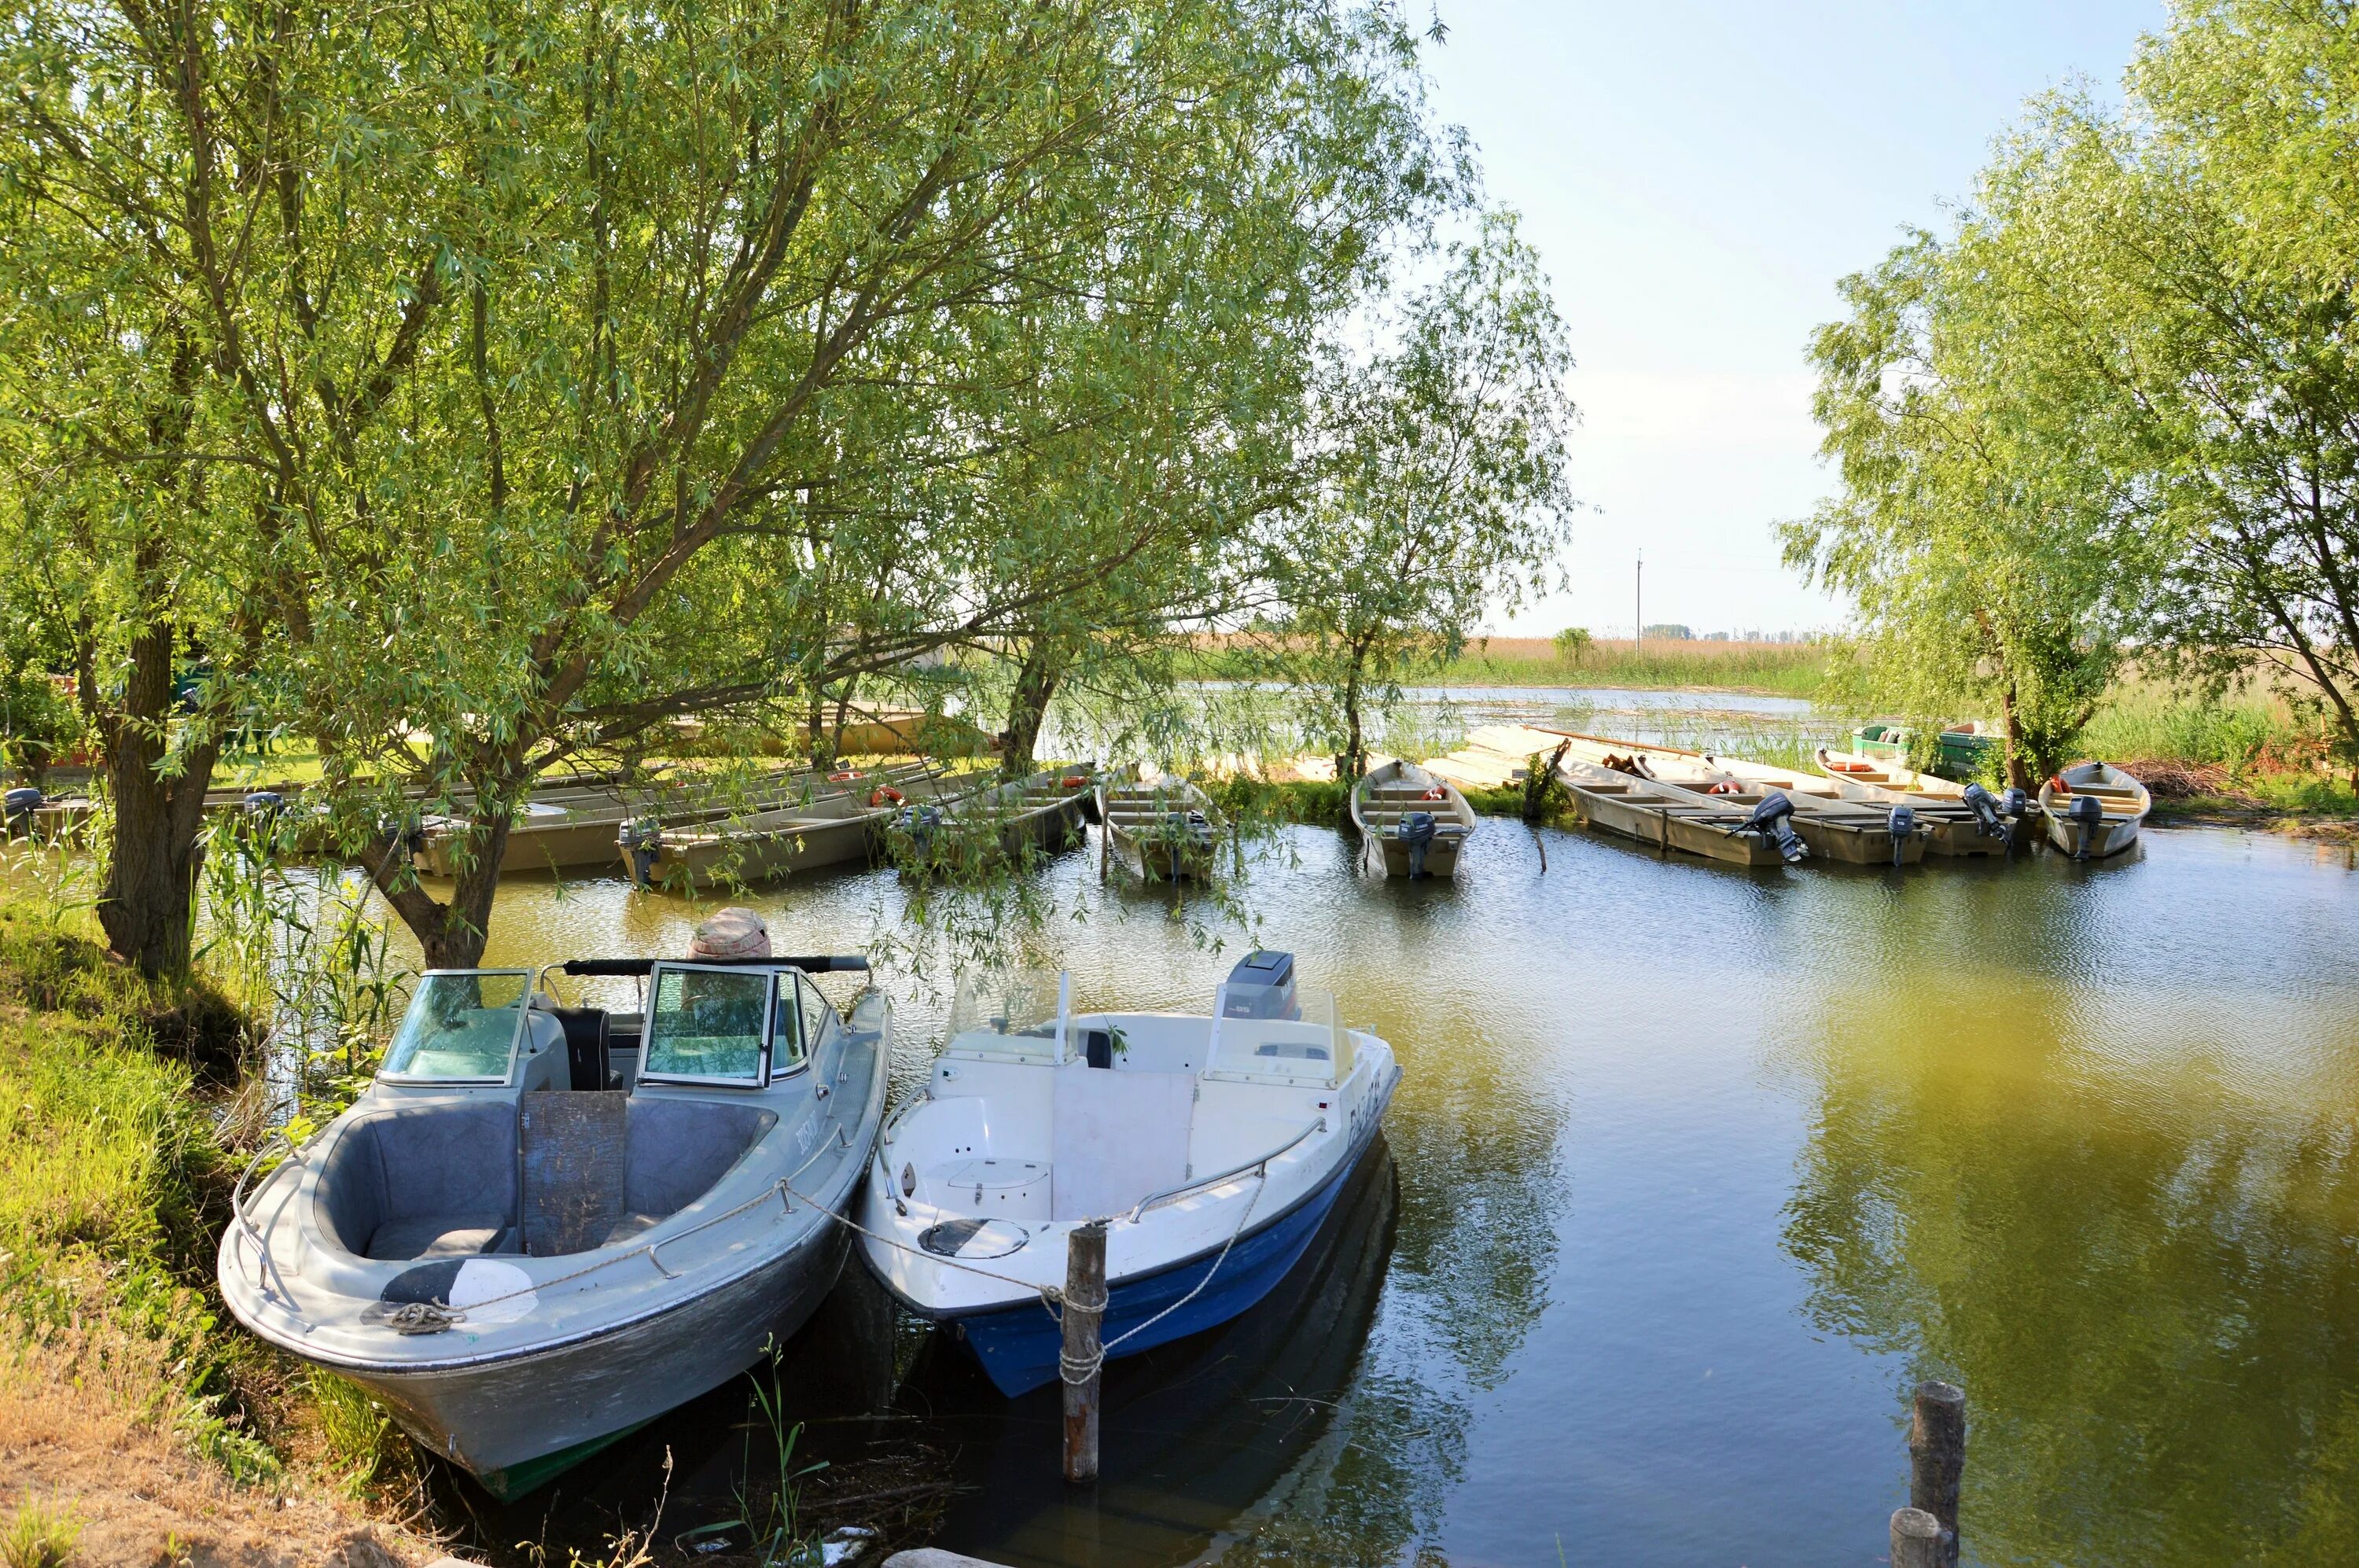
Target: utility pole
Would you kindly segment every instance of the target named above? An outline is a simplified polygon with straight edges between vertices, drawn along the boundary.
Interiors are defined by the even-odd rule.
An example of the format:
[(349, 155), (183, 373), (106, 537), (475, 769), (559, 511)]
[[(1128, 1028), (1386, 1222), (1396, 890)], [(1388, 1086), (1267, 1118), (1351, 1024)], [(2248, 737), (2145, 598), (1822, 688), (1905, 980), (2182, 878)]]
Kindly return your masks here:
[(1637, 553), (1636, 571), (1634, 579), (1634, 642), (1642, 648), (1644, 632), (1643, 611), (1643, 550)]

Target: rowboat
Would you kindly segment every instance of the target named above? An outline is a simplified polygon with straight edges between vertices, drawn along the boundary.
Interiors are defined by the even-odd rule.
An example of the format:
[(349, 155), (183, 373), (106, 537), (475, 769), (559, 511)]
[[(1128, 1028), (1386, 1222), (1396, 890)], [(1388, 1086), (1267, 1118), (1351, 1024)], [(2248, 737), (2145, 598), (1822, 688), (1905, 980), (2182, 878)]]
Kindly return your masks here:
[(1369, 770), (1354, 786), (1349, 800), (1352, 822), (1361, 837), (1364, 865), (1385, 877), (1453, 877), (1462, 845), (1477, 828), (1479, 820), (1457, 786), (1415, 764), (1394, 759)]
[[(238, 1322), (272, 1345), (362, 1385), (415, 1441), (508, 1497), (528, 1491), (641, 1424), (733, 1377), (802, 1324), (836, 1281), (848, 1247), (842, 1226), (881, 1120), (892, 1023), (889, 1003), (871, 987), (840, 1013), (809, 978), (812, 973), (866, 970), (864, 957), (693, 961), (590, 960), (549, 968), (434, 971), (424, 976), (374, 1082), (354, 1105), (257, 1181), (263, 1152), (238, 1182), (216, 1262), (222, 1293)], [(644, 976), (646, 1015), (559, 1005), (551, 987), (555, 975)]]
[(1820, 747), (1814, 755), (1820, 770), (1844, 799), (1875, 804), (1909, 806), (1929, 829), (1928, 852), (1951, 856), (2004, 855), (2023, 839), (2030, 812), (2019, 789), (1995, 796), (1978, 783), (1962, 784), (1863, 755)]
[(962, 784), (915, 764), (874, 771), (839, 769), (800, 800), (739, 815), (719, 816), (701, 811), (666, 820), (625, 822), (609, 838), (609, 853), (618, 852), (634, 884), (686, 893), (732, 881), (749, 884), (834, 866), (868, 863), (875, 855), (887, 827), (913, 800), (934, 801), (952, 797)]
[(2064, 768), (2043, 783), (2038, 799), (2051, 844), (2078, 859), (2103, 858), (2123, 851), (2135, 842), (2151, 806), (2151, 795), (2143, 784), (2119, 768), (2101, 761), (2087, 761)]
[[(1932, 769), (1937, 775), (1961, 781), (1970, 779), (1982, 771), (1991, 752), (1998, 744), (1998, 737), (1981, 721), (1970, 721), (1943, 726), (1933, 736)], [(1875, 721), (1854, 728), (1853, 750), (1860, 755), (1908, 764), (1916, 749), (1918, 732), (1905, 724), (1890, 721)]]
[(1549, 731), (1570, 743), (1569, 754), (1620, 770), (1634, 771), (1667, 786), (1703, 798), (1726, 797), (1733, 802), (1755, 803), (1774, 793), (1786, 797), (1791, 807), (1791, 826), (1814, 856), (1839, 864), (1899, 866), (1920, 862), (1926, 851), (1927, 827), (1908, 806), (1884, 806), (1843, 800), (1832, 780), (1767, 764), (1571, 732)]
[(1751, 866), (1778, 866), (1800, 859), (1807, 851), (1788, 831), (1782, 842), (1771, 829), (1776, 811), (1764, 815), (1765, 796), (1745, 801), (1730, 797), (1696, 797), (1691, 792), (1567, 755), (1558, 761), (1555, 771), (1571, 797), (1575, 811), (1588, 825), (1667, 850), (1677, 850), (1725, 863)]
[(995, 1384), (1012, 1397), (1057, 1380), (1061, 1345), (1058, 1323), (1043, 1308), (1044, 1292), (1065, 1284), (1069, 1239), (1082, 1225), (1104, 1223), (1106, 1300), (1102, 1333), (1106, 1357), (1125, 1357), (1229, 1321), (1262, 1299), (1299, 1260), (1377, 1132), (1401, 1073), (1389, 1045), (1371, 1032), (1341, 1027), (1330, 996), (1296, 990), (1290, 954), (1253, 953), (1217, 990), (1212, 1015), (1076, 1011), (1068, 978), (1023, 975), (961, 987), (948, 1043), (921, 1095), (896, 1115), (879, 1141), (861, 1211), (862, 1256), (877, 1277), (911, 1312), (952, 1327)]
[(1220, 812), (1200, 787), (1187, 779), (1166, 778), (1150, 780), (1100, 780), (1096, 794), (1097, 811), (1107, 833), (1111, 852), (1119, 855), (1125, 866), (1147, 879), (1164, 880), (1209, 877), (1214, 869), (1217, 841), (1224, 824)]
[(940, 872), (977, 868), (1004, 860), (1020, 861), (1034, 854), (1052, 854), (1084, 842), (1083, 811), (1094, 803), (1093, 779), (1089, 768), (1049, 768), (1027, 777), (926, 803), (912, 803), (899, 808), (884, 828), (889, 857), (906, 870)]

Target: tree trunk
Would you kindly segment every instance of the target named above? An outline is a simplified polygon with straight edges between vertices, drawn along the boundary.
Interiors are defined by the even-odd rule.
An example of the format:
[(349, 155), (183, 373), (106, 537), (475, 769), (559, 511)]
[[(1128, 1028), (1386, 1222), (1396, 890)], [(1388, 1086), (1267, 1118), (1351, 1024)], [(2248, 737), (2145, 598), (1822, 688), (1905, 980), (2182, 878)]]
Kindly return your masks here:
[(1362, 681), (1360, 659), (1355, 656), (1350, 668), (1343, 689), (1343, 703), (1346, 721), (1346, 740), (1339, 779), (1347, 783), (1356, 780), (1365, 770), (1365, 757), (1360, 699)]
[(458, 877), (449, 903), (437, 900), (418, 882), (406, 850), (388, 838), (373, 848), (370, 870), (373, 881), (420, 944), (425, 968), (469, 969), (479, 966), (487, 941), (489, 922), (509, 834), (510, 818), (505, 814), (473, 826), (475, 858)]
[[(98, 724), (114, 811), (109, 869), (96, 911), (112, 950), (151, 978), (180, 975), (189, 968), (201, 854), (196, 842), (204, 797), (222, 744), (211, 737), (183, 752), (179, 771), (167, 779), (158, 770), (168, 752), (176, 636), (170, 624), (151, 624), (132, 645), (121, 707)], [(85, 684), (85, 704), (94, 704), (99, 694)], [(85, 662), (84, 683), (94, 677)]]
[(840, 726), (834, 738), (829, 735), (825, 720), (826, 701), (823, 689), (815, 683), (812, 689), (806, 716), (809, 763), (813, 769), (822, 771), (832, 767), (835, 757), (835, 739), (840, 736)]
[(1034, 638), (1018, 670), (1015, 688), (1010, 697), (1002, 753), (1002, 774), (1008, 779), (1020, 778), (1031, 772), (1034, 754), (1049, 705), (1061, 675), (1060, 666), (1046, 638)]
[(2005, 757), (2006, 787), (2023, 789), (2028, 793), (2036, 792), (2035, 779), (2027, 765), (2022, 744), (2017, 734), (2016, 712), (2016, 688), (2011, 681), (2001, 690), (2002, 713), (2006, 745)]

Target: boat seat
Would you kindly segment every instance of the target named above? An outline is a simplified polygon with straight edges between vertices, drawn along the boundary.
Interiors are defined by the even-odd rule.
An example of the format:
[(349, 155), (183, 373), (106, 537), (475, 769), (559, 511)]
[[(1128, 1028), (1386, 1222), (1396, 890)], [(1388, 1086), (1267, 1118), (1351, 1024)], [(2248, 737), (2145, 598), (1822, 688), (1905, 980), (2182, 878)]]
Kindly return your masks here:
[(393, 1261), (474, 1256), (503, 1251), (513, 1231), (505, 1214), (488, 1213), (420, 1215), (389, 1221), (378, 1226), (370, 1237), (364, 1255), (372, 1260)]

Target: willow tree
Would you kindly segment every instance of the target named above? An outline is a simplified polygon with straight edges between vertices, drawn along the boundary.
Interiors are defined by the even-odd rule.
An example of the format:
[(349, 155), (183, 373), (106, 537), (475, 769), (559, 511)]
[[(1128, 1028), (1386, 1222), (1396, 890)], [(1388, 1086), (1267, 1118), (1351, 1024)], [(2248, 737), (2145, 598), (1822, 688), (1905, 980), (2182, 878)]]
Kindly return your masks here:
[[(1285, 354), (1328, 258), (1367, 247), (1413, 191), (1423, 134), (1410, 42), (1389, 12), (1305, 0), (1162, 0), (1044, 7), (1021, 0), (799, 0), (756, 10), (673, 0), (648, 8), (482, 4), (363, 14), (292, 5), (31, 6), (10, 30), (14, 200), (39, 188), (43, 245), (72, 251), (84, 299), (136, 300), (136, 331), (54, 303), (47, 323), (86, 356), (55, 364), (28, 419), (67, 431), (77, 397), (107, 403), (111, 483), (147, 486), (107, 513), (92, 481), (43, 516), (137, 520), (160, 531), (165, 553), (138, 567), (120, 643), (229, 650), (320, 750), (336, 822), (435, 964), (468, 964), (481, 951), (512, 814), (544, 770), (690, 713), (775, 699), (794, 681), (844, 679), (946, 642), (989, 639), (1104, 577), (1105, 557), (1019, 539), (1038, 570), (997, 571), (1007, 517), (974, 495), (1023, 364), (1005, 352), (1004, 323), (1065, 307), (1073, 353), (1124, 327), (1129, 289), (1193, 277), (1171, 331), (1206, 330), (1248, 353)], [(450, 898), (421, 887), (399, 850), (408, 818), (462, 803), (473, 825)], [(863, 636), (837, 639), (830, 593), (805, 592), (814, 552), (842, 548), (844, 572), (878, 572)], [(184, 746), (194, 732), (142, 710), (139, 744)], [(30, 247), (10, 263), (20, 294), (61, 274)], [(1125, 406), (1107, 397), (1092, 416), (1118, 428)], [(87, 561), (122, 553), (92, 532)], [(1233, 267), (1223, 245), (1273, 263)]]
[(1820, 376), (1813, 408), (1841, 487), (1810, 518), (1783, 527), (1788, 561), (1851, 597), (1856, 610), (1855, 641), (1838, 677), (1854, 700), (1926, 718), (1995, 708), (2004, 718), (2008, 780), (2021, 786), (2058, 767), (2103, 698), (2122, 659), (2124, 627), (2148, 580), (2124, 496), (2084, 419), (2092, 416), (2021, 343), (2025, 301), (2003, 284), (1999, 240), (1970, 224), (1949, 242), (1920, 234), (1873, 269), (1840, 285), (1850, 315), (1815, 333), (1810, 355)]
[(2350, 124), (2359, 112), (2359, 40), (2350, 6), (2336, 0), (2216, 0), (2179, 6), (2171, 27), (2142, 47), (2118, 114), (2071, 96), (2043, 103), (1986, 181), (1988, 221), (2003, 241), (2015, 287), (2038, 301), (2016, 342), (2073, 404), (2103, 411), (2093, 422), (2118, 483), (2136, 488), (2169, 559), (2137, 630), (2154, 663), (2216, 688), (2257, 671), (2324, 716), (2333, 753), (2359, 779), (2359, 299)]
[(1408, 293), (1370, 352), (1335, 354), (1316, 390), (1304, 461), (1312, 478), (1299, 502), (1277, 513), (1264, 535), (1263, 572), (1283, 607), (1266, 640), (1277, 664), (1308, 702), (1313, 724), (1340, 737), (1341, 770), (1353, 776), (1364, 766), (1367, 713), (1397, 700), (1403, 681), (1455, 658), (1488, 611), (1512, 608), (1548, 581), (1571, 520), (1564, 444), (1575, 414), (1561, 384), (1571, 360), (1535, 252), (1519, 238), (1509, 215), (1484, 213), (1471, 236), (1448, 247), (1440, 278)]

